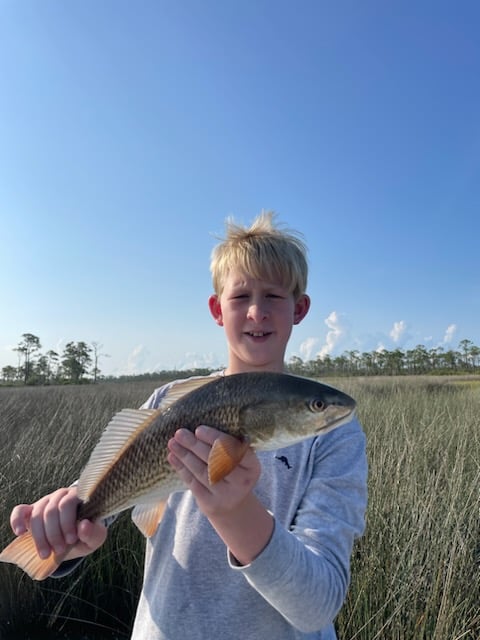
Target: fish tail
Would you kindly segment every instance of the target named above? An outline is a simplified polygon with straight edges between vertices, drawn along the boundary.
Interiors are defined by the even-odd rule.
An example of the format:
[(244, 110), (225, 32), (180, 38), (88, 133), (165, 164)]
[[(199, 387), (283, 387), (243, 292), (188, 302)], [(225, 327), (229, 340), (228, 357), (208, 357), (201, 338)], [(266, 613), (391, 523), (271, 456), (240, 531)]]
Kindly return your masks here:
[(18, 566), (28, 574), (32, 579), (39, 580), (44, 580), (49, 576), (58, 568), (67, 552), (59, 556), (53, 553), (46, 559), (42, 559), (38, 554), (33, 537), (30, 532), (26, 532), (18, 537), (5, 548), (0, 555), (0, 561), (14, 564)]

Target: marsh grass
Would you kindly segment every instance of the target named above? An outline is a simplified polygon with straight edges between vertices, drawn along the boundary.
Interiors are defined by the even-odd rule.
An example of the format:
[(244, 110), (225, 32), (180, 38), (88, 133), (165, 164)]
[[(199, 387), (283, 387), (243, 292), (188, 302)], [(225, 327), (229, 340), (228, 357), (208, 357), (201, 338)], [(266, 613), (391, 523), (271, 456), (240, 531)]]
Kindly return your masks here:
[(480, 637), (480, 390), (472, 385), (457, 386), (454, 381), (414, 378), (409, 380), (353, 381), (349, 389), (359, 400), (361, 418), (367, 433), (370, 470), (369, 503), (366, 534), (356, 547), (352, 565), (352, 584), (346, 604), (338, 620), (339, 638), (371, 640), (380, 639), (451, 640), (465, 638), (473, 640)]
[[(360, 417), (367, 434), (370, 471), (366, 535), (355, 546), (352, 564), (352, 581), (347, 600), (336, 624), (340, 640), (461, 640), (480, 639), (480, 389), (478, 379), (418, 378), (345, 379), (329, 381), (357, 397)], [(76, 478), (106, 423), (118, 409), (128, 406), (138, 407), (158, 382), (90, 386), (0, 390), (0, 548), (12, 539), (7, 520), (12, 506), (37, 497)], [(13, 566), (0, 564), (0, 638), (20, 640), (47, 638), (92, 639), (128, 639), (141, 581), (143, 557), (143, 541), (126, 514), (112, 527), (107, 544), (66, 578), (35, 583)]]
[[(159, 382), (100, 385), (96, 386), (0, 389), (0, 514), (0, 537), (2, 549), (12, 536), (8, 523), (8, 516), (15, 503), (29, 502), (60, 486), (67, 486), (77, 478), (101, 432), (114, 413), (125, 407), (139, 407)], [(107, 543), (96, 553), (85, 560), (81, 568), (65, 578), (35, 582), (11, 565), (0, 564), (0, 639), (41, 638), (40, 629), (48, 629), (66, 633), (68, 638), (124, 638), (128, 636), (141, 582), (141, 569), (143, 561), (143, 540), (125, 513), (112, 528)], [(76, 630), (82, 630), (81, 635), (73, 635), (72, 622)], [(46, 637), (58, 637), (51, 632)]]

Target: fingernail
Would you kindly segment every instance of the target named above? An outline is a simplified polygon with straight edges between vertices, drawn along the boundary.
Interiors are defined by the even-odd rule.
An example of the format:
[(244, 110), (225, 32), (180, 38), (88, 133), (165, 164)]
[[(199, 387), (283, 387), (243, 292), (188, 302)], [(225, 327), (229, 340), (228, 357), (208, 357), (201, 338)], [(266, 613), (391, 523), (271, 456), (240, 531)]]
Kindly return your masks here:
[(65, 537), (67, 544), (74, 544), (77, 540), (77, 536), (73, 533), (67, 533)]
[(45, 559), (47, 559), (50, 555), (50, 550), (44, 549), (40, 549), (38, 553), (39, 553), (40, 558)]
[(14, 530), (15, 535), (19, 536), (25, 533), (26, 531), (26, 530), (23, 526), (19, 525), (15, 527)]

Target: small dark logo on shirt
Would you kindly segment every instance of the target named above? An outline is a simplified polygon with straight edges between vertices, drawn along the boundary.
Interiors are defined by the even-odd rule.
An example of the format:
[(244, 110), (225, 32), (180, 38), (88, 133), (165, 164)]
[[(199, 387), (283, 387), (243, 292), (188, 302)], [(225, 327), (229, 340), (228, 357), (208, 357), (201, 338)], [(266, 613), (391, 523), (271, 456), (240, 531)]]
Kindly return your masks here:
[(282, 462), (287, 468), (287, 469), (291, 469), (292, 468), (286, 456), (282, 455), (283, 456), (275, 456), (275, 458)]

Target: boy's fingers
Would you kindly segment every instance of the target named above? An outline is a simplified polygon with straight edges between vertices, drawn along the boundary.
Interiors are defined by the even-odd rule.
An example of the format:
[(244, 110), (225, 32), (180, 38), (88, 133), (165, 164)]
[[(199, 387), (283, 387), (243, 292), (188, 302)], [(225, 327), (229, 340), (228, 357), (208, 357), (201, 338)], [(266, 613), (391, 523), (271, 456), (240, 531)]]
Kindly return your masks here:
[(70, 549), (65, 558), (67, 560), (84, 556), (89, 554), (96, 550), (104, 543), (107, 536), (107, 529), (101, 522), (93, 522), (85, 519), (78, 523), (78, 540)]
[[(206, 463), (201, 455), (199, 454), (197, 445), (187, 446), (181, 443), (182, 439), (181, 435), (177, 437), (178, 432), (168, 443), (169, 453), (169, 461), (175, 469), (183, 481), (188, 485), (192, 482), (192, 478), (203, 479), (207, 479)], [(204, 443), (198, 443), (203, 447), (208, 448)], [(208, 450), (203, 456), (208, 457)], [(195, 440), (193, 434), (189, 435)]]
[[(51, 554), (52, 546), (47, 538), (46, 525), (44, 521), (45, 513), (45, 509), (48, 503), (48, 497), (47, 497), (38, 501), (32, 505), (32, 510), (29, 528), (34, 539), (38, 554), (42, 558), (46, 558)], [(50, 529), (54, 531), (54, 526), (50, 522)], [(55, 532), (53, 532), (53, 536), (55, 537)]]
[(179, 457), (183, 458), (186, 454), (190, 452), (201, 461), (205, 463), (208, 459), (210, 449), (210, 445), (199, 439), (192, 432), (187, 429), (178, 429), (174, 436), (173, 442), (169, 443), (169, 448), (175, 452)]
[(70, 534), (74, 533), (76, 526), (76, 508), (77, 500), (75, 497), (73, 501), (75, 508), (72, 508), (72, 499), (68, 489), (63, 489), (55, 492), (49, 496), (49, 500), (44, 510), (44, 524), (47, 540), (55, 552), (59, 554), (65, 551), (65, 548), (68, 543), (66, 539), (66, 530)]
[(13, 531), (17, 536), (22, 534), (26, 532), (29, 527), (32, 510), (32, 505), (20, 504), (13, 508), (10, 518), (10, 524)]
[(30, 531), (34, 540), (38, 555), (45, 559), (53, 552), (62, 554), (69, 548), (67, 558), (75, 558), (93, 551), (103, 544), (107, 536), (107, 529), (102, 522), (77, 521), (77, 511), (79, 500), (76, 487), (71, 487), (58, 490), (42, 498), (30, 505), (23, 504), (15, 506), (11, 513), (10, 522), (12, 528), (17, 535)]
[(58, 553), (62, 553), (65, 549), (66, 543), (60, 519), (59, 507), (63, 498), (68, 495), (70, 490), (65, 488), (58, 490), (51, 494), (41, 499), (32, 505), (32, 512), (30, 522), (30, 529), (36, 545), (38, 553), (42, 558), (48, 557), (52, 550)]
[(78, 539), (92, 551), (96, 549), (104, 543), (107, 536), (107, 527), (99, 522), (94, 522), (85, 519), (80, 522), (78, 526)]
[(59, 501), (59, 518), (60, 526), (65, 542), (69, 545), (74, 544), (78, 541), (77, 528), (77, 509), (80, 501), (76, 496), (69, 493)]
[(201, 425), (196, 428), (195, 432), (195, 436), (200, 440), (212, 446), (215, 441), (222, 433), (218, 430), (212, 427), (205, 425)]

